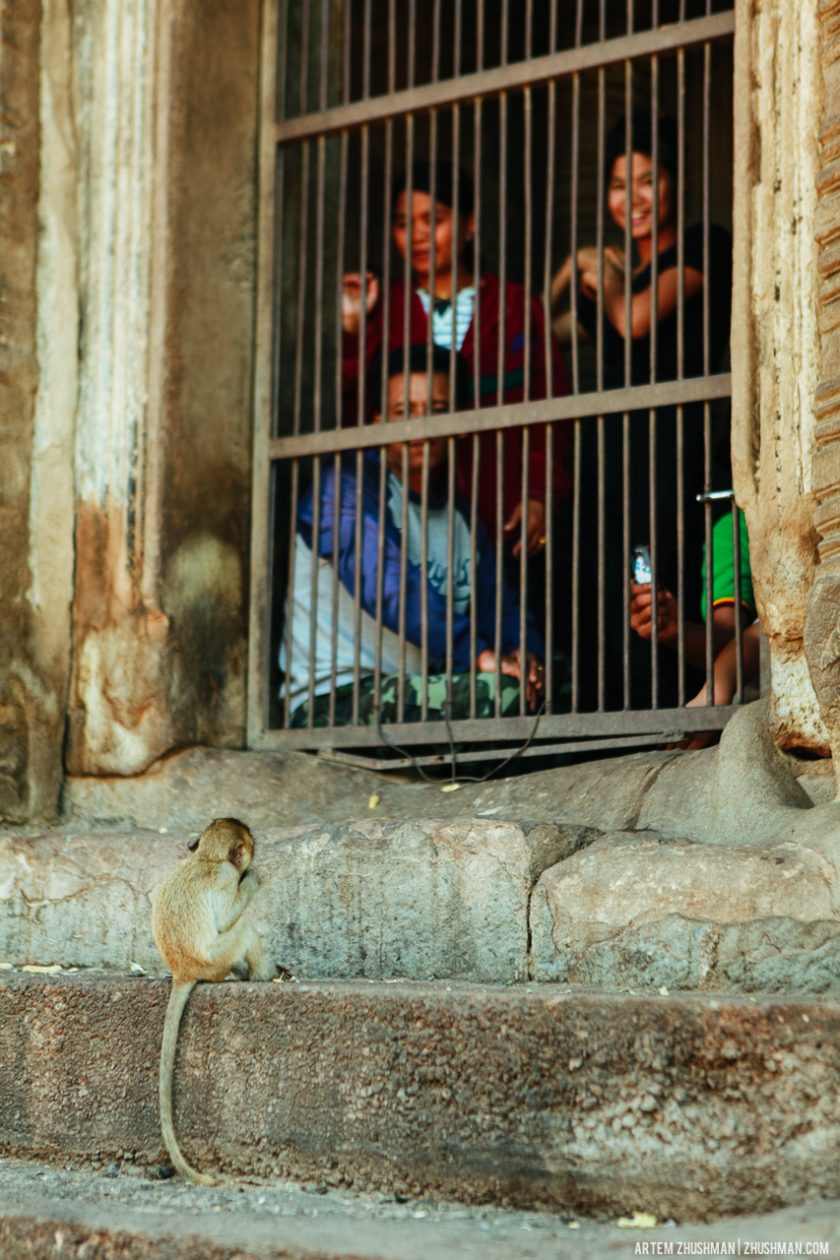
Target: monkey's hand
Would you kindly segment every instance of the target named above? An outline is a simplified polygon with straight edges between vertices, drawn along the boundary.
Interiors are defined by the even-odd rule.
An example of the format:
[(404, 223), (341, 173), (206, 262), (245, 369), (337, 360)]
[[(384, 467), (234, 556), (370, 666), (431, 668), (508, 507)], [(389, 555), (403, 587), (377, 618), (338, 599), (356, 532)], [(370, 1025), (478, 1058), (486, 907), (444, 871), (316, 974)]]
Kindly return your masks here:
[(253, 867), (249, 867), (240, 877), (239, 884), (241, 888), (247, 881), (248, 887), (247, 891), (252, 894), (256, 892), (261, 885), (261, 881), (257, 872)]

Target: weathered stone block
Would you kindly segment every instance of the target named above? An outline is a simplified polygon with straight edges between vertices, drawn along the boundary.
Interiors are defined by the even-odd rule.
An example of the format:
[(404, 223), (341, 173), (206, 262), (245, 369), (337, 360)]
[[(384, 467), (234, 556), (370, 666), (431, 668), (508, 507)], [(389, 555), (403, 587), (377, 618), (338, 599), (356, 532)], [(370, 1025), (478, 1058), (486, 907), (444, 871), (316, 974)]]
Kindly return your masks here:
[[(366, 820), (342, 825), (273, 829), (259, 836), (256, 863), (264, 882), (253, 907), (270, 954), (297, 974), (312, 977), (440, 977), (507, 982), (526, 978), (528, 967), (528, 904), (533, 884), (543, 871), (593, 836), (586, 828), (524, 827), (497, 822), (392, 822)], [(129, 970), (133, 963), (152, 973), (165, 970), (153, 944), (150, 925), (152, 890), (184, 854), (185, 835), (165, 837), (146, 832), (130, 835), (36, 836), (0, 837), (0, 958), (13, 962)]]
[(834, 902), (835, 867), (824, 855), (812, 850), (781, 844), (764, 848), (734, 849), (649, 835), (625, 834), (602, 840), (544, 873), (535, 889), (531, 905), (532, 977), (541, 980), (561, 980), (589, 984), (678, 989), (731, 988), (741, 991), (814, 992), (840, 989), (840, 917)]

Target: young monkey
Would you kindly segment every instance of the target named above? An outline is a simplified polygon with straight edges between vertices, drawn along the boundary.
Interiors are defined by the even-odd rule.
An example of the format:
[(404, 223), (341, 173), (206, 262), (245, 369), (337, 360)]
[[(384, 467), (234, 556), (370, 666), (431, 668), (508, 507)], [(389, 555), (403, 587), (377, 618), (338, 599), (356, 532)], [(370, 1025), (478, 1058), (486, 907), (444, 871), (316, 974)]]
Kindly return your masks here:
[(215, 819), (189, 847), (192, 854), (161, 885), (154, 905), (152, 927), (155, 943), (174, 976), (164, 1024), (160, 1063), (159, 1098), (162, 1134), (166, 1148), (176, 1170), (199, 1184), (215, 1185), (214, 1179), (197, 1171), (183, 1158), (174, 1133), (172, 1106), (174, 1065), (180, 1021), (191, 991), (198, 981), (220, 982), (233, 970), (240, 974), (245, 963), (251, 980), (268, 981), (276, 976), (276, 969), (266, 958), (257, 931), (242, 915), (260, 885), (258, 874), (250, 866), (255, 845), (248, 827), (234, 818)]

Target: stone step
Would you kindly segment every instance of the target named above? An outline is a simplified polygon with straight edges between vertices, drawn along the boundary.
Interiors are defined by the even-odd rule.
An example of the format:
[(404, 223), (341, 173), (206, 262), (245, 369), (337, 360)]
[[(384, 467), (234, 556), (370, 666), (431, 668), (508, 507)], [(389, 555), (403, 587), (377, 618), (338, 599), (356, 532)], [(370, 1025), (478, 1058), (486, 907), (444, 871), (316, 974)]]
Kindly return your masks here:
[[(840, 1196), (840, 1116), (838, 1112), (840, 1003), (702, 996), (648, 997), (586, 993), (554, 986), (495, 986), (349, 983), (249, 984), (200, 985), (186, 1010), (176, 1076), (176, 1125), (185, 1153), (197, 1167), (230, 1175), (317, 1181), (331, 1188), (608, 1216), (640, 1210), (683, 1221)], [(158, 1123), (156, 1068), (169, 984), (157, 979), (5, 974), (0, 982), (0, 1156), (71, 1160), (102, 1169), (114, 1161), (146, 1170), (164, 1161)]]
[[(604, 832), (590, 825), (490, 819), (382, 819), (371, 813), (357, 821), (266, 827), (257, 834), (256, 864), (264, 883), (252, 907), (270, 955), (302, 978), (449, 979), (486, 983), (511, 983), (532, 980), (639, 989), (762, 991), (797, 995), (840, 992), (840, 855), (833, 834), (796, 844), (780, 839), (736, 846), (675, 837), (649, 830)], [(55, 830), (0, 833), (0, 964), (75, 967), (164, 974), (150, 929), (152, 889), (185, 855), (194, 832)]]
[(628, 1228), (632, 1217), (608, 1224), (546, 1212), (537, 1213), (423, 1201), (396, 1202), (393, 1198), (327, 1191), (322, 1184), (203, 1188), (176, 1181), (154, 1181), (128, 1170), (112, 1168), (105, 1174), (0, 1160), (0, 1254), (7, 1260), (54, 1260), (58, 1256), (118, 1257), (122, 1260), (455, 1260), (597, 1260), (627, 1255), (675, 1255), (679, 1246), (688, 1254), (742, 1254), (745, 1242), (756, 1248), (793, 1248), (787, 1254), (836, 1255), (840, 1240), (840, 1202), (821, 1201), (760, 1216), (738, 1217), (709, 1224), (680, 1226), (665, 1221), (648, 1228)]

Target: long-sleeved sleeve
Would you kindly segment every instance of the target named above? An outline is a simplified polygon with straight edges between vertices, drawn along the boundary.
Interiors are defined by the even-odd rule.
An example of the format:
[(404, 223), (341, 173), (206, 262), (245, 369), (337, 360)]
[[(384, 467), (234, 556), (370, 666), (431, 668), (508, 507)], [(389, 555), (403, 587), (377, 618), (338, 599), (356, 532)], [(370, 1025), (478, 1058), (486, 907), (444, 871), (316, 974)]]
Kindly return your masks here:
[[(383, 561), (381, 585), (381, 613), (383, 625), (398, 634), (400, 621), (400, 591), (401, 543), (399, 533), (387, 520), (380, 525), (377, 477), (368, 464), (362, 479), (360, 559), (357, 560), (356, 535), (357, 483), (355, 473), (345, 468), (341, 474), (336, 548), (334, 540), (336, 524), (336, 483), (333, 468), (325, 472), (321, 488), (317, 546), (318, 556), (337, 564), (339, 580), (349, 594), (355, 597), (358, 574), (360, 606), (371, 616), (376, 616), (380, 585), (378, 561), (380, 528), (383, 532)], [(427, 639), (430, 668), (436, 670), (444, 668), (446, 657), (446, 597), (427, 581)], [(419, 648), (422, 644), (423, 624), (422, 572), (420, 566), (409, 562), (406, 566), (405, 599), (405, 639)], [(470, 615), (456, 612), (453, 616), (453, 668), (460, 673), (470, 669)], [(311, 490), (302, 501), (298, 525), (307, 544), (312, 546), (315, 532), (313, 496)], [(493, 647), (492, 621), (484, 623), (491, 627), (489, 638), (479, 627), (476, 652)], [(483, 549), (478, 571), (484, 574), (486, 563)]]

